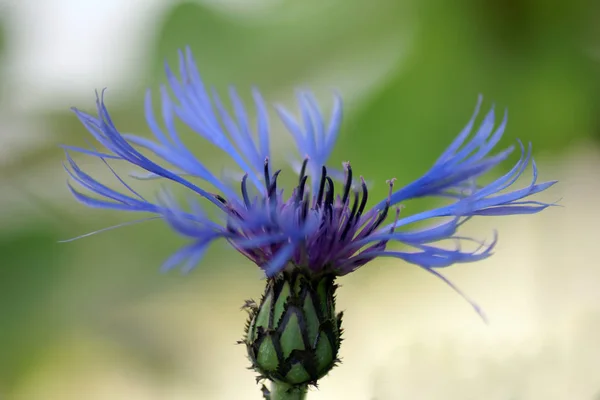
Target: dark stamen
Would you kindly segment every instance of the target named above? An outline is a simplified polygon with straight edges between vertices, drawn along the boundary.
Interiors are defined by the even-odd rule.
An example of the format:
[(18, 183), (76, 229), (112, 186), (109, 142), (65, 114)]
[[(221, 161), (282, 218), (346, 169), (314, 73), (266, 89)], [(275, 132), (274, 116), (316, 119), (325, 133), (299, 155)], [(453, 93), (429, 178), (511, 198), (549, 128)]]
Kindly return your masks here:
[(301, 202), (304, 195), (305, 186), (308, 178), (308, 176), (304, 175), (306, 176), (303, 176), (298, 187), (297, 195), (296, 199), (299, 204), (300, 200)]
[(217, 194), (216, 196), (215, 194), (215, 198), (219, 201), (224, 204), (228, 204), (227, 203), (226, 199), (221, 196)]
[(327, 178), (327, 171), (325, 166), (323, 166), (322, 169), (322, 174), (317, 197), (316, 202), (316, 208), (320, 206), (322, 201), (326, 178)]
[(237, 233), (237, 232), (234, 228), (230, 223), (227, 223), (227, 231), (230, 233)]
[(244, 220), (244, 218), (234, 209), (230, 207), (229, 206), (229, 210), (230, 212), (241, 220)]
[(400, 207), (396, 207), (396, 213), (394, 223), (390, 229), (390, 234), (394, 232), (399, 219), (400, 211)]
[(269, 160), (267, 156), (265, 159), (264, 166), (264, 170), (265, 186), (267, 189), (268, 190), (270, 186), (270, 179), (269, 164)]
[(241, 190), (243, 198), (245, 204), (247, 209), (249, 209), (251, 204), (249, 198), (247, 190), (247, 182), (248, 174), (245, 174), (242, 179), (241, 184)]
[(386, 218), (389, 210), (390, 205), (388, 201), (383, 210), (379, 215), (377, 219), (373, 225), (369, 228), (368, 234), (372, 233), (375, 229), (377, 229)]
[(359, 194), (358, 192), (354, 192), (354, 200), (350, 216), (346, 222), (344, 229), (341, 236), (341, 240), (344, 240), (350, 229), (353, 224), (353, 221), (357, 211), (358, 206)]
[(345, 205), (348, 199), (349, 194), (352, 183), (352, 169), (349, 162), (346, 165), (347, 175), (343, 194), (342, 203), (343, 207)]
[(395, 178), (388, 181), (387, 182), (389, 186), (389, 192), (385, 207), (369, 230), (368, 233), (369, 234), (375, 230), (386, 218), (390, 207), (391, 202), (391, 198), (393, 187), (395, 180)]
[(334, 198), (334, 184), (332, 180), (328, 175), (326, 178), (328, 186), (328, 187), (325, 200), (325, 206), (330, 208), (333, 204)]
[(366, 184), (363, 178), (361, 176), (362, 196), (362, 197), (360, 205), (357, 214), (357, 219), (359, 219), (363, 212), (365, 208), (367, 202), (368, 196), (368, 192)]
[(268, 190), (268, 194), (269, 198), (272, 198), (276, 191), (277, 185), (277, 180), (278, 176), (281, 172), (281, 170), (279, 170), (274, 173), (273, 178), (272, 176), (273, 181), (269, 187)]
[(302, 166), (300, 171), (299, 180), (300, 185), (302, 184), (302, 180), (304, 179), (308, 161), (309, 161), (308, 157), (306, 158), (305, 158), (302, 164)]
[(303, 201), (301, 215), (301, 220), (303, 223), (306, 219), (308, 211), (309, 205), (309, 197), (310, 196), (306, 195)]

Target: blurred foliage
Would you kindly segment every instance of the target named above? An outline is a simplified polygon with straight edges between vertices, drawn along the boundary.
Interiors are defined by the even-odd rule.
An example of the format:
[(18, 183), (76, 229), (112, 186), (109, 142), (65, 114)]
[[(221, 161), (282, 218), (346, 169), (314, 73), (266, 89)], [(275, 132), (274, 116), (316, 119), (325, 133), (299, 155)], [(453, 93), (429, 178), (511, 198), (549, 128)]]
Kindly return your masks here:
[[(541, 0), (503, 0), (415, 1), (375, 0), (367, 8), (364, 2), (277, 1), (261, 14), (224, 13), (215, 8), (190, 2), (173, 5), (160, 19), (147, 65), (140, 65), (139, 77), (153, 87), (165, 82), (163, 67), (165, 59), (176, 69), (178, 50), (189, 44), (205, 79), (223, 92), (226, 85), (233, 82), (246, 99), (251, 85), (260, 86), (266, 94), (312, 82), (318, 75), (333, 76), (330, 87), (336, 87), (338, 73), (375, 83), (356, 98), (350, 96), (339, 147), (334, 152), (333, 161), (352, 160), (355, 170), (377, 183), (396, 176), (402, 184), (420, 175), (465, 124), (480, 92), (485, 96), (484, 110), (495, 103), (499, 121), (506, 107), (510, 109), (505, 145), (513, 144), (516, 138), (533, 142), (536, 154), (545, 151), (558, 154), (572, 143), (595, 134), (600, 138), (600, 62), (589, 56), (588, 48), (600, 48), (599, 4), (578, 0), (549, 5)], [(157, 275), (158, 265), (182, 242), (159, 223), (130, 227), (73, 243), (59, 244), (55, 241), (120, 222), (126, 217), (108, 212), (85, 211), (71, 199), (60, 202), (61, 213), (54, 222), (40, 222), (34, 213), (21, 224), (11, 224), (0, 230), (0, 391), (18, 385), (19, 379), (55, 343), (60, 333), (83, 326), (113, 339), (143, 361), (154, 351), (148, 364), (169, 366), (167, 340), (157, 334), (145, 342), (140, 339), (140, 324), (114, 321), (116, 311), (150, 295), (183, 289), (202, 297), (202, 290), (209, 290), (216, 275), (229, 274), (240, 279), (253, 279), (250, 265), (217, 248), (197, 271), (186, 277)], [(2, 175), (16, 180), (34, 175), (51, 165), (61, 174), (61, 152), (55, 147), (44, 147), (3, 168)], [(71, 113), (33, 115), (62, 143), (84, 145), (85, 131)], [(144, 132), (142, 93), (132, 93), (130, 102), (111, 108), (116, 123), (125, 131)], [(409, 48), (384, 75), (374, 78), (351, 62), (380, 63), (372, 49), (381, 45), (393, 52), (409, 41)], [(220, 162), (207, 148), (198, 148), (199, 154)], [(65, 187), (43, 187), (43, 191), (66, 192)], [(6, 42), (0, 25), (0, 55)], [(384, 195), (385, 185), (375, 185), (376, 195)], [(92, 99), (81, 108), (92, 109)]]
[(4, 55), (4, 54), (6, 47), (6, 33), (4, 23), (0, 15), (0, 56)]
[(2, 264), (0, 270), (0, 312), (1, 320), (0, 339), (2, 354), (0, 365), (0, 385), (15, 382), (21, 374), (35, 362), (34, 354), (53, 340), (57, 325), (56, 310), (53, 306), (52, 295), (64, 277), (63, 273), (66, 267), (57, 247), (55, 234), (45, 226), (38, 225), (19, 232), (4, 232), (0, 237), (0, 253), (2, 257)]
[[(0, 14), (0, 77), (1, 77), (3, 73), (5, 59), (6, 45), (6, 40), (7, 42), (5, 27), (4, 22)], [(1, 105), (4, 95), (4, 81), (0, 78), (0, 103)]]
[[(342, 136), (342, 151), (364, 161), (368, 176), (376, 176), (383, 172), (397, 174), (404, 171), (389, 171), (390, 160), (398, 160), (398, 166), (411, 165), (410, 176), (414, 178), (415, 170), (424, 171), (434, 158), (453, 138), (469, 118), (473, 106), (479, 93), (484, 95), (483, 113), (494, 101), (497, 106), (497, 119), (500, 120), (505, 109), (509, 109), (509, 123), (503, 144), (512, 144), (515, 138), (534, 143), (536, 152), (546, 149), (561, 150), (578, 138), (589, 136), (597, 124), (596, 101), (600, 87), (600, 68), (576, 45), (583, 42), (581, 20), (586, 12), (583, 2), (563, 3), (568, 9), (539, 7), (520, 1), (496, 2), (465, 1), (463, 7), (457, 7), (456, 3), (422, 3), (420, 13), (423, 29), (414, 37), (413, 51), (403, 65), (398, 66), (382, 89), (365, 101), (365, 107), (350, 119), (350, 132)], [(535, 11), (552, 10), (549, 15)]]
[(402, 21), (406, 20), (401, 11), (407, 7), (403, 3), (384, 0), (376, 0), (367, 9), (361, 2), (344, 2), (339, 0), (328, 2), (310, 0), (302, 3), (288, 2), (276, 3), (268, 13), (252, 18), (242, 19), (237, 16), (226, 16), (198, 3), (184, 3), (175, 7), (165, 18), (162, 26), (159, 30), (154, 75), (164, 82), (163, 62), (165, 58), (174, 66), (177, 59), (174, 50), (189, 45), (193, 50), (201, 72), (207, 81), (217, 86), (233, 83), (244, 91), (248, 85), (255, 84), (266, 91), (288, 85), (305, 85), (301, 79), (311, 71), (321, 68), (347, 51), (355, 53), (367, 52), (373, 44), (405, 32)]

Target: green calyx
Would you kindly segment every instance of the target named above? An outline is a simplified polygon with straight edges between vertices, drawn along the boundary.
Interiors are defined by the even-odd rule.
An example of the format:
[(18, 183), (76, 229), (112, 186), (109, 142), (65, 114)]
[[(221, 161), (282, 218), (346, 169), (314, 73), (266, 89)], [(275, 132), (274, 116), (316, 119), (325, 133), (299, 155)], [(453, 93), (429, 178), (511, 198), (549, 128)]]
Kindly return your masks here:
[(334, 275), (314, 276), (308, 271), (296, 269), (291, 272), (283, 272), (272, 278), (268, 279), (264, 294), (258, 307), (254, 302), (247, 302), (246, 307), (250, 314), (244, 340), (253, 369), (260, 374), (259, 379), (265, 378), (275, 382), (280, 382), (293, 388), (314, 384), (334, 367), (338, 361), (337, 357), (341, 341), (341, 325), (342, 313), (335, 314), (335, 295)]

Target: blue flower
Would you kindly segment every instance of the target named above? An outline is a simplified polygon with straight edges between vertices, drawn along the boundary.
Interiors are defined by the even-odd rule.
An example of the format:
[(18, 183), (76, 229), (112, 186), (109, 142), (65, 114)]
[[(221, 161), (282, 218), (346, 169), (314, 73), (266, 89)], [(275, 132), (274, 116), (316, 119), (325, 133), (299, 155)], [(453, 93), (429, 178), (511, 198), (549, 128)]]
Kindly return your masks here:
[[(283, 270), (298, 268), (317, 274), (345, 275), (378, 257), (394, 257), (419, 266), (445, 280), (437, 270), (454, 264), (477, 261), (491, 256), (496, 240), (486, 244), (456, 235), (459, 226), (472, 217), (482, 215), (504, 215), (537, 213), (550, 205), (527, 198), (548, 188), (556, 181), (537, 183), (537, 167), (531, 156), (531, 145), (527, 149), (519, 142), (521, 157), (514, 167), (503, 176), (484, 186), (477, 184), (477, 179), (505, 160), (515, 147), (490, 154), (503, 135), (507, 114), (496, 129), (494, 109), (488, 112), (480, 126), (473, 132), (481, 97), (469, 123), (427, 172), (409, 185), (396, 190), (393, 180), (388, 181), (389, 195), (369, 207), (369, 191), (362, 176), (357, 180), (350, 163), (344, 163), (342, 171), (335, 172), (327, 162), (338, 135), (342, 118), (342, 101), (336, 95), (328, 123), (311, 94), (303, 92), (298, 94), (300, 120), (278, 106), (277, 113), (295, 141), (299, 156), (297, 185), (286, 193), (277, 182), (281, 170), (275, 170), (271, 157), (268, 109), (259, 92), (252, 91), (256, 112), (256, 126), (251, 128), (246, 109), (233, 88), (229, 92), (233, 113), (228, 112), (217, 94), (206, 89), (188, 48), (185, 53), (180, 52), (180, 78), (167, 67), (168, 87), (161, 87), (162, 125), (154, 115), (150, 92), (145, 98), (145, 117), (155, 140), (121, 133), (113, 123), (101, 95), (97, 97), (97, 115), (91, 115), (74, 108), (74, 112), (100, 145), (100, 149), (65, 146), (68, 163), (65, 168), (72, 180), (92, 194), (80, 192), (68, 183), (74, 197), (86, 206), (147, 213), (164, 220), (176, 232), (190, 239), (190, 243), (167, 260), (163, 267), (166, 271), (180, 265), (186, 271), (197, 265), (212, 242), (223, 238), (238, 251), (254, 262), (271, 278)], [(166, 189), (153, 201), (147, 200), (110, 169), (122, 185), (121, 191), (111, 188), (82, 171), (69, 154), (70, 150), (100, 159), (108, 166), (108, 160), (125, 161), (146, 171), (142, 178), (164, 178), (189, 189), (188, 206), (183, 208)], [(183, 144), (175, 128), (176, 118), (231, 158), (243, 173), (236, 189), (215, 175)], [(404, 201), (423, 197), (438, 197), (448, 199), (448, 204), (405, 217), (401, 216), (400, 205)], [(531, 182), (524, 188), (508, 191), (530, 164), (534, 173)], [(223, 217), (220, 224), (204, 212), (207, 204)], [(411, 224), (437, 220), (441, 218), (443, 222), (423, 228), (409, 228)], [(473, 251), (463, 250), (459, 244), (472, 241), (480, 244)], [(458, 245), (449, 249), (441, 243), (449, 238)], [(389, 248), (390, 243), (402, 243), (406, 249)], [(191, 178), (202, 181), (201, 186), (191, 182)], [(153, 153), (152, 160), (143, 153)]]

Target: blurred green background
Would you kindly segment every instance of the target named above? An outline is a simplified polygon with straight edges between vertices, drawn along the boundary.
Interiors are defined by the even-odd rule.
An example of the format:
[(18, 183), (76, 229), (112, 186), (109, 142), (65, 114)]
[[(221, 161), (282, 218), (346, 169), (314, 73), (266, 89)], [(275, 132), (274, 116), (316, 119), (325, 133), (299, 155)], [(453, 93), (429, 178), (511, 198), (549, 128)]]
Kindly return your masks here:
[[(121, 131), (147, 134), (142, 112), (144, 90), (163, 84), (163, 61), (176, 62), (178, 49), (191, 46), (204, 79), (222, 93), (233, 83), (246, 98), (252, 84), (260, 87), (267, 101), (294, 108), (294, 87), (312, 88), (328, 111), (334, 89), (345, 98), (345, 119), (332, 162), (352, 161), (354, 169), (374, 183), (375, 196), (385, 195), (384, 180), (395, 176), (402, 185), (421, 175), (469, 119), (479, 93), (484, 94), (484, 107), (509, 108), (509, 124), (502, 144), (507, 147), (517, 138), (533, 142), (542, 177), (564, 181), (542, 200), (560, 199), (565, 207), (534, 216), (484, 220), (472, 225), (472, 234), (487, 237), (496, 226), (501, 234), (497, 257), (477, 265), (456, 267), (449, 274), (490, 313), (492, 325), (484, 326), (458, 296), (416, 268), (396, 262), (378, 262), (341, 281), (340, 308), (346, 309), (346, 339), (341, 353), (345, 361), (308, 397), (312, 399), (596, 399), (600, 391), (600, 302), (597, 252), (600, 194), (600, 2), (577, 0), (552, 4), (539, 0), (380, 0), (370, 1), (208, 0), (204, 2), (32, 0), (25, 2), (0, 1), (0, 399), (260, 399), (252, 372), (247, 370), (244, 349), (233, 344), (241, 337), (245, 316), (239, 309), (245, 299), (259, 297), (264, 283), (257, 269), (222, 244), (214, 246), (205, 261), (189, 275), (158, 273), (159, 264), (184, 242), (158, 221), (127, 227), (69, 243), (57, 242), (133, 218), (128, 214), (83, 208), (68, 195), (59, 144), (85, 145), (90, 136), (69, 110), (70, 105), (93, 112), (94, 90), (108, 87), (107, 103)], [(193, 142), (199, 157), (218, 170), (223, 168), (221, 157)], [(292, 150), (280, 126), (274, 125), (275, 143), (284, 155)], [(96, 176), (111, 177), (99, 163), (81, 157), (81, 165)], [(147, 194), (157, 191), (155, 182), (137, 184)]]

